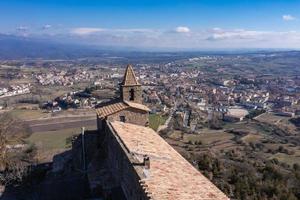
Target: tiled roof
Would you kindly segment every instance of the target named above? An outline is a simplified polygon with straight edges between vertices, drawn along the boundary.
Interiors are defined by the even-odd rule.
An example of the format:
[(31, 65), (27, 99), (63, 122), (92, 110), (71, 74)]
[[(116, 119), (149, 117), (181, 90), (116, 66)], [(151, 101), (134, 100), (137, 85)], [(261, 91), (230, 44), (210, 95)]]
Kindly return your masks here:
[(150, 110), (148, 107), (142, 104), (132, 102), (128, 101), (124, 101), (126, 104), (133, 108), (139, 109), (142, 110), (149, 112)]
[(96, 112), (100, 119), (101, 118), (105, 118), (105, 117), (113, 114), (123, 110), (130, 107), (141, 110), (149, 112), (150, 110), (148, 107), (142, 104), (130, 102), (128, 101), (121, 101), (117, 102), (112, 102), (112, 103), (101, 107), (96, 109)]
[(148, 155), (150, 158), (150, 168), (142, 170), (145, 178), (140, 179), (140, 183), (146, 192), (150, 195), (150, 199), (159, 200), (228, 200), (230, 199), (203, 175), (197, 170), (176, 151), (155, 132), (149, 128), (132, 124), (119, 122), (111, 122), (110, 124), (116, 133), (128, 150), (130, 154), (141, 161), (144, 155)]
[(140, 85), (137, 80), (131, 65), (127, 65), (127, 66), (124, 77), (122, 84), (124, 86)]
[(99, 118), (103, 118), (107, 116), (111, 115), (115, 113), (125, 109), (129, 107), (128, 105), (123, 102), (114, 102), (116, 103), (109, 104), (105, 106), (101, 107), (97, 109), (96, 108), (96, 112), (99, 117)]

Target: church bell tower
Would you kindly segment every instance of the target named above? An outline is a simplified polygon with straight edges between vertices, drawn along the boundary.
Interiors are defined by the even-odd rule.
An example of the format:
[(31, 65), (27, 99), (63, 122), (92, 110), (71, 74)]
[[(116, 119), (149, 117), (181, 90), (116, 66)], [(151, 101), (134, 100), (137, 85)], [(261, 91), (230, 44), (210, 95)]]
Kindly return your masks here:
[(140, 84), (138, 82), (135, 75), (131, 65), (127, 65), (127, 67), (125, 73), (124, 78), (120, 86), (121, 98), (124, 101), (128, 101), (136, 103), (142, 103), (142, 88)]

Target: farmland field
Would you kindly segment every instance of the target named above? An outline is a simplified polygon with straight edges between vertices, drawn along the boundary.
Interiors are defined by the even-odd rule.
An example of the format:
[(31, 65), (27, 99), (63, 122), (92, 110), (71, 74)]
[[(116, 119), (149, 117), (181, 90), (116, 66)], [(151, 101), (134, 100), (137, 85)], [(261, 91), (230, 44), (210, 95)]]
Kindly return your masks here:
[[(52, 131), (37, 132), (32, 134), (27, 140), (27, 142), (34, 144), (37, 148), (37, 158), (39, 162), (46, 162), (51, 161), (53, 156), (58, 153), (60, 153), (70, 148), (68, 144), (67, 146), (66, 139), (74, 135), (77, 135), (81, 133), (81, 128), (79, 127), (77, 128), (73, 128), (63, 129)], [(86, 127), (86, 130), (94, 130), (96, 129), (95, 125), (90, 127)]]
[(150, 114), (149, 117), (149, 122), (150, 126), (149, 124), (150, 128), (151, 128), (156, 131), (160, 125), (164, 124), (167, 119), (168, 118), (157, 114)]

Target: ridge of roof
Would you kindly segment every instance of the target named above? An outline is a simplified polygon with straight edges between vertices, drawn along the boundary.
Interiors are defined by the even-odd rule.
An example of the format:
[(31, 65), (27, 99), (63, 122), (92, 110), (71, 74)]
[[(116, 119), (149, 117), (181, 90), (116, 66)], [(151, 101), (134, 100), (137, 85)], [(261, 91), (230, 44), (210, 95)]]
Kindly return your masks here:
[(142, 110), (147, 111), (149, 112), (150, 110), (148, 107), (142, 104), (128, 101), (124, 101), (124, 103), (131, 107)]

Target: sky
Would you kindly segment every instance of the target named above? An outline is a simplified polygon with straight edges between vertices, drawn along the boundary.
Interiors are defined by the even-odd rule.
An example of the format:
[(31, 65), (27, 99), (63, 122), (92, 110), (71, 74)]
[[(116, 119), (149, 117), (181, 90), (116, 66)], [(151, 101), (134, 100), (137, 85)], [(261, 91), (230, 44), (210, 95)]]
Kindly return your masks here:
[(195, 49), (220, 49), (243, 48), (285, 48), (296, 49), (300, 48), (300, 0), (51, 0), (0, 0), (0, 33), (5, 34), (63, 42), (105, 46), (116, 46), (144, 48)]

